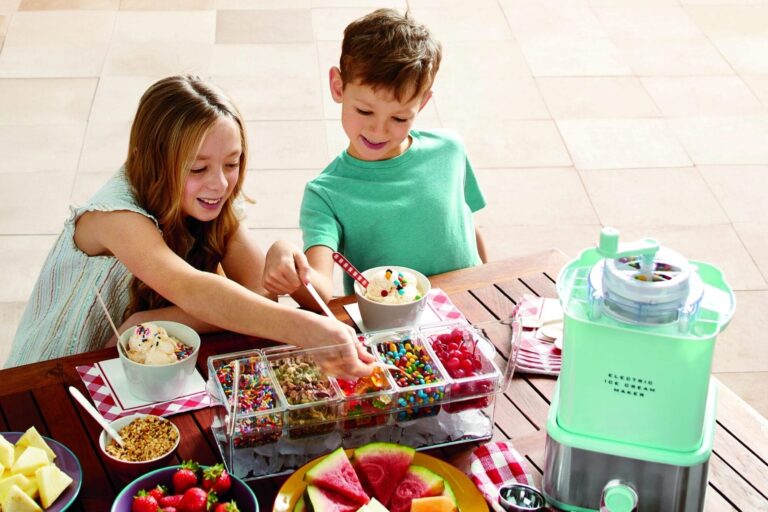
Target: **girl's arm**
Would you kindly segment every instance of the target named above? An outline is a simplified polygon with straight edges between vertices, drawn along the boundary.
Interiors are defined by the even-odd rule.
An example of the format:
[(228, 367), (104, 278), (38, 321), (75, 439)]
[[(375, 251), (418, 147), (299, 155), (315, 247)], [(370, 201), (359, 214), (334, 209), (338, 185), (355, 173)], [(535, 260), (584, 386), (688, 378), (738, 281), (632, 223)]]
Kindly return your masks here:
[(265, 261), (265, 256), (248, 232), (245, 224), (241, 222), (236, 232), (230, 237), (221, 265), (227, 278), (231, 279), (248, 289), (272, 300), (277, 300), (277, 294), (269, 292), (265, 287), (263, 282)]
[(80, 218), (76, 227), (76, 241), (79, 247), (89, 254), (111, 254), (118, 258), (135, 276), (192, 317), (227, 330), (308, 347), (338, 345), (337, 354), (342, 374), (362, 376), (370, 374), (372, 367), (368, 359), (365, 364), (358, 355), (354, 330), (341, 322), (304, 311), (284, 307), (223, 276), (194, 269), (168, 247), (153, 222), (143, 215), (127, 211), (89, 212)]
[[(246, 227), (241, 223), (239, 228), (229, 240), (221, 266), (226, 277), (263, 296), (276, 300), (276, 296), (267, 292), (262, 285), (262, 271), (264, 264), (264, 255), (248, 234)], [(199, 333), (208, 333), (222, 331), (221, 327), (203, 321), (188, 314), (182, 309), (176, 306), (137, 312), (127, 318), (119, 328), (119, 332), (139, 323), (155, 320), (165, 320), (178, 322), (189, 326)], [(114, 345), (117, 340), (110, 340), (108, 346)]]

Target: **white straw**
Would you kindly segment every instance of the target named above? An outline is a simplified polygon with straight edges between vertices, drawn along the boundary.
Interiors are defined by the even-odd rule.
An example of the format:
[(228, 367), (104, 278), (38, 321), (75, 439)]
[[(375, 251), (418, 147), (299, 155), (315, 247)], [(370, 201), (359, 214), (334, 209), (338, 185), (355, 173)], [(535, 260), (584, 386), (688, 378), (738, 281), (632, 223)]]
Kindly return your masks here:
[(232, 398), (231, 421), (229, 427), (229, 436), (231, 440), (234, 434), (236, 423), (236, 418), (238, 410), (238, 403), (240, 367), (239, 360), (235, 360), (233, 363), (233, 373), (232, 394)]
[(335, 317), (327, 305), (320, 296), (319, 294), (311, 283), (307, 283), (305, 286), (314, 299), (320, 307), (324, 314), (331, 318), (335, 318)]
[(98, 288), (94, 287), (95, 292), (97, 298), (103, 309), (111, 327), (118, 341), (120, 337), (120, 334), (117, 329), (106, 306), (106, 305), (101, 296)]

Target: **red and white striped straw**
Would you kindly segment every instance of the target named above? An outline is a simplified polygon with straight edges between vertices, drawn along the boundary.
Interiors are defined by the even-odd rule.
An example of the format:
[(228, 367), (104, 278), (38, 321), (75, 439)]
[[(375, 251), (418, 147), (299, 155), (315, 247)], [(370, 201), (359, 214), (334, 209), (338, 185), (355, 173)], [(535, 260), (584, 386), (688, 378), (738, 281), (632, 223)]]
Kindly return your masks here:
[(341, 268), (364, 288), (368, 288), (369, 282), (342, 254), (337, 252), (333, 252), (333, 258), (334, 262), (338, 264)]

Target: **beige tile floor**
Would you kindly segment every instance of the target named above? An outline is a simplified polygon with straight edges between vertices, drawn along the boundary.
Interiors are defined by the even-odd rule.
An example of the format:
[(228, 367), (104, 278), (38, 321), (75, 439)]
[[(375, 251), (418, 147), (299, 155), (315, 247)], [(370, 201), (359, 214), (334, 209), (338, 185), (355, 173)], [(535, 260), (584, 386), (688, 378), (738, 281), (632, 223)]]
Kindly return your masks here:
[(626, 239), (651, 236), (690, 257), (719, 265), (737, 291), (738, 311), (729, 329), (718, 340), (714, 371), (728, 385), (768, 417), (768, 231), (768, 0), (755, 0), (359, 0), (0, 0), (0, 188), (9, 194), (0, 207), (0, 362), (6, 358), (13, 333), (38, 271), (72, 203), (83, 201), (119, 166), (125, 155), (129, 124), (141, 92), (156, 79), (177, 72), (193, 72), (210, 78), (234, 96), (247, 118), (252, 151), (247, 190), (258, 202), (250, 208), (248, 226), (263, 247), (280, 237), (300, 243), (297, 214), (303, 185), (345, 146), (337, 109), (326, 89), (327, 68), (335, 62), (344, 25), (377, 6), (410, 7), (416, 17), (429, 24), (444, 43), (445, 56), (433, 100), (417, 122), (420, 127), (449, 127), (462, 133), (490, 205), (477, 215), (494, 259), (555, 247), (572, 256), (593, 243), (602, 224), (618, 226)]

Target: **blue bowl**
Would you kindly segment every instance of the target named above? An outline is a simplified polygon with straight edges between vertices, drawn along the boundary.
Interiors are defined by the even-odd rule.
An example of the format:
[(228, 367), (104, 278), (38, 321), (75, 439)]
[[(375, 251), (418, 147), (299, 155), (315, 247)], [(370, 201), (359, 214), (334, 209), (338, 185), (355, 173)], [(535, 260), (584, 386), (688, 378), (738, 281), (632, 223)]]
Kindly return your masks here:
[[(177, 465), (154, 470), (138, 477), (125, 487), (116, 497), (109, 512), (130, 512), (134, 496), (142, 489), (149, 490), (161, 484), (171, 487), (173, 473), (181, 466)], [(224, 499), (228, 501), (235, 500), (241, 512), (259, 512), (258, 500), (250, 487), (237, 477), (231, 475), (232, 487)], [(202, 470), (206, 466), (201, 466)]]

